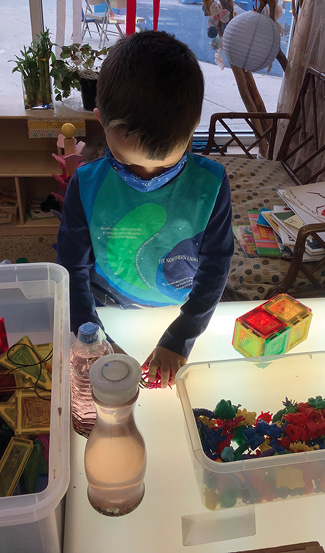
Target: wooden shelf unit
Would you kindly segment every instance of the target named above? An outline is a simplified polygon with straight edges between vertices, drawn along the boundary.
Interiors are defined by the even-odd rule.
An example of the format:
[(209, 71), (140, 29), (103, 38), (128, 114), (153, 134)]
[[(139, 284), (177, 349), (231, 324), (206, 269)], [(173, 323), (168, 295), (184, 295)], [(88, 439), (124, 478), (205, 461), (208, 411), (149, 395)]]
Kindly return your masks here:
[(29, 215), (29, 199), (34, 198), (46, 198), (52, 191), (59, 192), (59, 185), (52, 175), (54, 173), (60, 173), (59, 165), (52, 156), (52, 153), (57, 153), (56, 138), (29, 138), (27, 125), (28, 119), (39, 119), (56, 120), (67, 122), (74, 119), (84, 120), (86, 127), (86, 137), (81, 137), (84, 141), (94, 136), (103, 134), (102, 128), (92, 113), (83, 110), (79, 111), (65, 108), (61, 103), (55, 103), (54, 110), (44, 111), (24, 110), (22, 96), (12, 97), (0, 96), (0, 191), (14, 193), (17, 197), (17, 211), (16, 222), (0, 224), (0, 236), (39, 235), (57, 235), (59, 223), (57, 217), (32, 220)]

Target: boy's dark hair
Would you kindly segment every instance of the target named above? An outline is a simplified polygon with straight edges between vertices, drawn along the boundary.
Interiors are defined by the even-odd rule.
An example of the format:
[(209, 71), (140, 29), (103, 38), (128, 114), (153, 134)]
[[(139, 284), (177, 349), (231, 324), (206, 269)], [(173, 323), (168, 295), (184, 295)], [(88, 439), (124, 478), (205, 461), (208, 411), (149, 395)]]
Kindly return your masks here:
[(204, 92), (204, 81), (201, 69), (193, 52), (184, 44), (166, 32), (142, 31), (132, 35), (121, 38), (111, 50), (102, 65), (97, 86), (97, 104), (105, 131), (117, 127), (125, 130), (126, 136), (133, 134), (137, 136), (140, 146), (149, 159), (163, 160), (175, 150), (186, 146), (200, 118)]

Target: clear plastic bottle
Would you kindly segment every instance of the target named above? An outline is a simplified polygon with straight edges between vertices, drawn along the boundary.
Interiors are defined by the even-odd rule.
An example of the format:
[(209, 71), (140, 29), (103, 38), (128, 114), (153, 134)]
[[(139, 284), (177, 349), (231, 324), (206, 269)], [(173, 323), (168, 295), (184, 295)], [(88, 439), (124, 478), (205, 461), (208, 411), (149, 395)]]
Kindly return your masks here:
[(117, 516), (124, 515), (134, 510), (142, 501), (144, 494), (144, 478), (146, 467), (146, 452), (144, 440), (136, 425), (134, 418), (134, 408), (139, 392), (139, 384), (141, 377), (141, 368), (138, 362), (133, 358), (123, 354), (114, 354), (100, 359), (93, 364), (90, 370), (90, 380), (93, 387), (93, 393), (97, 414), (96, 423), (87, 442), (85, 452), (85, 469), (88, 482), (88, 499), (93, 508), (102, 514), (109, 516)]
[(97, 324), (88, 321), (79, 327), (78, 332), (77, 339), (71, 348), (70, 357), (71, 402), (72, 421), (74, 430), (83, 436), (88, 437), (95, 423), (96, 417), (96, 409), (93, 401), (92, 392), (92, 388), (89, 379), (89, 370), (92, 364), (99, 358), (108, 354), (114, 353), (112, 347), (106, 339), (104, 332)]

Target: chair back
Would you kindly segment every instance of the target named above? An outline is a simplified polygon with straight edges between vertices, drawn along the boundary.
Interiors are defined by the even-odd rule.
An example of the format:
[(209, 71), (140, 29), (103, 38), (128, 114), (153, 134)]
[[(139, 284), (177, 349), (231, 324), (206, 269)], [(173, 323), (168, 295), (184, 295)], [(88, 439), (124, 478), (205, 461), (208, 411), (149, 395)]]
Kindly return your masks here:
[[(216, 113), (211, 116), (209, 130), (208, 141), (202, 155), (208, 155), (214, 147), (220, 155), (225, 156), (229, 146), (235, 145), (241, 149), (248, 158), (252, 158), (257, 157), (250, 152), (258, 145), (263, 154), (263, 156), (270, 160), (273, 158), (275, 140), (278, 124), (281, 119), (289, 119), (291, 115), (283, 113), (247, 112), (226, 112), (224, 113)], [(243, 121), (253, 130), (256, 139), (249, 145), (245, 145), (241, 138), (237, 135), (237, 131), (232, 130), (229, 125), (228, 120), (235, 120), (237, 119)], [(215, 138), (216, 126), (219, 122), (231, 137), (221, 146), (217, 144)]]
[[(325, 139), (324, 106), (325, 74), (313, 68), (308, 68), (292, 114), (282, 113), (253, 112), (233, 113), (216, 113), (211, 116), (208, 139), (203, 155), (208, 155), (214, 147), (219, 155), (225, 156), (229, 146), (234, 145), (240, 148), (248, 158), (257, 157), (251, 153), (252, 149), (258, 146), (261, 155), (269, 160), (273, 159), (276, 136), (279, 123), (286, 124), (286, 131), (275, 159), (280, 161), (294, 182), (298, 185), (315, 182), (325, 177)], [(245, 145), (238, 132), (230, 128), (230, 121), (237, 119), (243, 121), (254, 131), (255, 139), (249, 146)], [(230, 137), (223, 145), (217, 145), (215, 136), (217, 123), (220, 123)]]

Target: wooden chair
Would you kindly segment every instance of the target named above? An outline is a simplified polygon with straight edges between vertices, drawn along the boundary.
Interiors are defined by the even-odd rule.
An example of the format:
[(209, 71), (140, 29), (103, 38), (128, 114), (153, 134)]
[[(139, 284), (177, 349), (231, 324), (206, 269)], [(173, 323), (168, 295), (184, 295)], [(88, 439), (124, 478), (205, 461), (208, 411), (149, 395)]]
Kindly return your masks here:
[[(209, 132), (207, 144), (202, 155), (207, 155), (211, 152), (213, 148), (222, 156), (226, 156), (228, 149), (235, 145), (251, 160), (257, 156), (252, 153), (257, 147), (263, 152), (266, 159), (272, 160), (273, 158), (275, 140), (279, 121), (285, 119), (290, 119), (290, 114), (282, 113), (237, 112), (226, 112), (222, 113), (216, 113), (211, 116), (210, 121)], [(243, 141), (229, 125), (228, 120), (237, 121), (241, 121), (250, 127), (255, 136), (255, 140), (247, 146)], [(216, 127), (218, 123), (229, 133), (230, 137), (224, 144), (220, 145), (217, 143), (215, 137)]]
[[(295, 107), (291, 115), (284, 113), (216, 113), (211, 116), (208, 140), (203, 153), (225, 165), (231, 184), (233, 215), (233, 223), (248, 224), (247, 209), (259, 209), (263, 206), (272, 208), (274, 203), (283, 204), (276, 190), (295, 185), (299, 186), (325, 179), (325, 128), (319, 122), (319, 115), (324, 116), (325, 74), (310, 67), (306, 72)], [(325, 249), (325, 242), (319, 237), (318, 232), (325, 232), (325, 223), (304, 225), (299, 231), (292, 259), (274, 259), (260, 262), (261, 258), (249, 259), (245, 257), (239, 247), (235, 253), (228, 282), (238, 294), (239, 299), (266, 299), (280, 292), (289, 292), (299, 297), (322, 295), (325, 291), (325, 255), (320, 261), (310, 263), (302, 262), (306, 240), (311, 234)], [(248, 147), (237, 132), (232, 129), (230, 124), (234, 121), (243, 121), (252, 129), (256, 138)], [(288, 124), (282, 143), (274, 161), (274, 149), (279, 125)], [(230, 135), (223, 144), (217, 143), (215, 135), (218, 122)], [(269, 263), (272, 282), (263, 271), (262, 263)], [(240, 155), (230, 156), (232, 145), (240, 149)], [(236, 285), (240, 265), (242, 269), (242, 282)], [(253, 153), (257, 146), (263, 153), (263, 158)], [(264, 177), (256, 180), (258, 171)], [(252, 273), (257, 281), (249, 280)], [(311, 284), (307, 286), (305, 276)]]

